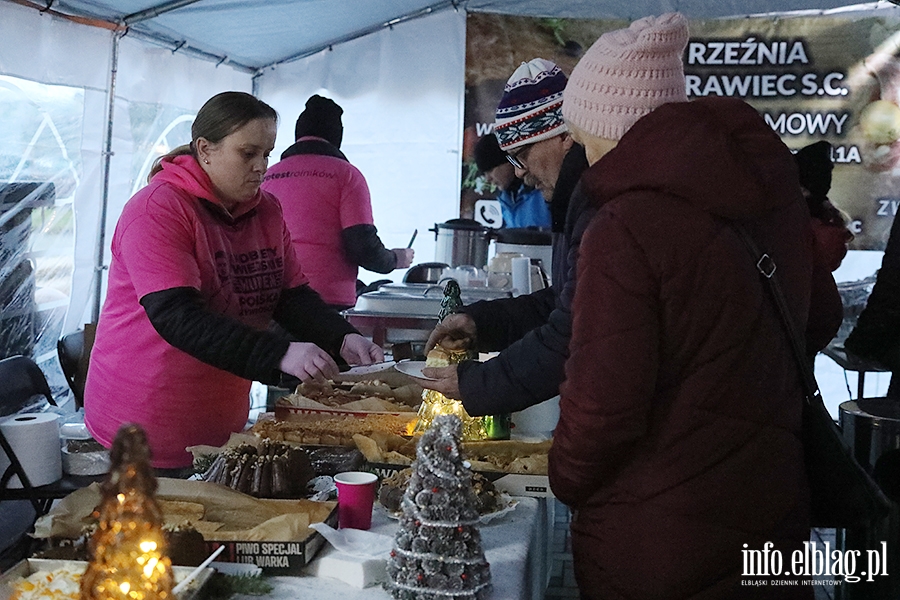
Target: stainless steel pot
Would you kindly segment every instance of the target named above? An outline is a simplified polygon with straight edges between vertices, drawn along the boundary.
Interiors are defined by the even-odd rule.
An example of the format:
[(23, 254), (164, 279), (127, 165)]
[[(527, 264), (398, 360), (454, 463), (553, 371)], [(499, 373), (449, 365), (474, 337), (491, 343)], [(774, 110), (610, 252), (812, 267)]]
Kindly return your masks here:
[(434, 232), (436, 241), (435, 260), (448, 263), (451, 267), (470, 265), (480, 268), (486, 266), (490, 241), (491, 230), (474, 220), (458, 218), (450, 220), (444, 223), (435, 224), (435, 228), (430, 230)]
[(410, 267), (404, 275), (403, 280), (404, 283), (426, 283), (435, 284), (440, 280), (443, 270), (450, 265), (440, 262), (431, 262), (418, 264)]
[(894, 398), (864, 398), (839, 404), (839, 412), (842, 435), (851, 447), (858, 462), (869, 470), (887, 496), (896, 502), (900, 501), (900, 402)]
[[(887, 496), (896, 503), (900, 500), (900, 402), (894, 398), (878, 397), (840, 403), (839, 412), (842, 435), (851, 448), (856, 459), (872, 476)], [(881, 548), (883, 540), (888, 540), (886, 548), (887, 560), (883, 572), (887, 575), (880, 575), (865, 585), (845, 585), (839, 597), (843, 600), (871, 600), (900, 597), (900, 550), (894, 541), (900, 528), (900, 513), (895, 505), (886, 519), (866, 526), (837, 531), (836, 545), (843, 553), (853, 549), (865, 557), (868, 551)]]

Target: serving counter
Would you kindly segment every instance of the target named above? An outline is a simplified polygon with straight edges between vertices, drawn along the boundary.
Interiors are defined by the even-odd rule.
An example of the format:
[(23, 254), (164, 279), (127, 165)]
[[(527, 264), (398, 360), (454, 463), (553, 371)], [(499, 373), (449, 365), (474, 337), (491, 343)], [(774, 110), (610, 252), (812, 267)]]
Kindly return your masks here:
[[(480, 527), (483, 548), (491, 569), (493, 588), (491, 600), (539, 600), (543, 597), (548, 577), (548, 527), (552, 524), (553, 516), (548, 514), (548, 499), (520, 497), (515, 509)], [(298, 598), (314, 598), (318, 600), (391, 600), (390, 594), (379, 584), (360, 589), (333, 577), (311, 575), (319, 570), (319, 561), (341, 558), (353, 569), (352, 563), (363, 561), (347, 555), (342, 555), (329, 545), (325, 547), (307, 568), (307, 574), (301, 577), (281, 576), (266, 579), (275, 587), (265, 598), (276, 600), (292, 600)], [(375, 508), (371, 531), (393, 536), (398, 527), (398, 522), (389, 518), (383, 510)], [(235, 600), (256, 600), (258, 596), (236, 595)]]

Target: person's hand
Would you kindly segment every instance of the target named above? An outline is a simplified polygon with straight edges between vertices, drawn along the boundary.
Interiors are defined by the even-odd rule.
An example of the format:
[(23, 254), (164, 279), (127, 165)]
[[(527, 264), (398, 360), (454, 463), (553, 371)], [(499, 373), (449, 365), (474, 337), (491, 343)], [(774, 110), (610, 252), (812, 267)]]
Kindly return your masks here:
[(372, 342), (360, 334), (352, 333), (345, 336), (340, 350), (341, 357), (350, 365), (367, 365), (384, 361), (384, 354), (382, 348)]
[(434, 328), (429, 337), (424, 350), (426, 354), (437, 345), (447, 350), (462, 350), (471, 348), (474, 344), (476, 333), (476, 325), (472, 317), (464, 313), (450, 314)]
[(339, 371), (338, 366), (329, 354), (314, 344), (302, 342), (291, 342), (279, 365), (279, 369), (285, 373), (295, 376), (305, 383), (313, 380), (322, 382), (337, 375)]
[(395, 269), (407, 268), (411, 265), (414, 258), (415, 252), (412, 248), (395, 248), (391, 250), (396, 255), (397, 260)]
[(459, 389), (457, 365), (453, 365), (446, 367), (427, 367), (422, 370), (425, 376), (435, 379), (427, 380), (414, 377), (415, 381), (424, 388), (431, 389), (439, 392), (449, 399), (461, 400), (461, 393)]

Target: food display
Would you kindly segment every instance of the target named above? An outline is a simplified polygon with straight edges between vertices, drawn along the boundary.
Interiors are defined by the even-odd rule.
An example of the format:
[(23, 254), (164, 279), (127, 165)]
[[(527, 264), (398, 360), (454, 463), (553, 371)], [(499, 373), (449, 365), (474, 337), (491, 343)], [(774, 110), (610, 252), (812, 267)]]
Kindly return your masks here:
[(381, 432), (374, 432), (368, 435), (357, 434), (353, 436), (353, 442), (369, 463), (384, 463), (402, 465), (410, 465), (415, 455), (416, 449), (416, 439)]
[[(553, 440), (529, 442), (506, 440), (462, 442), (463, 452), (471, 467), (475, 471), (543, 475), (547, 475), (548, 461), (548, 452)], [(410, 465), (415, 455), (415, 442), (409, 439), (381, 433), (383, 434), (357, 435), (353, 437), (354, 442), (369, 462), (402, 465)]]
[(355, 381), (335, 381), (304, 383), (297, 387), (295, 393), (279, 399), (274, 408), (275, 422), (261, 421), (252, 429), (252, 433), (265, 439), (309, 445), (329, 445), (353, 447), (352, 435), (377, 431), (408, 435), (415, 425), (417, 407), (421, 401), (422, 388), (400, 372), (381, 374), (384, 379), (371, 379)]
[[(198, 566), (209, 555), (204, 538), (191, 522), (183, 519), (181, 515), (164, 513), (164, 519), (163, 534), (165, 538), (169, 556), (173, 565), (186, 566)], [(91, 535), (96, 527), (96, 523), (90, 523), (84, 529), (84, 535), (76, 540), (67, 539), (55, 540), (48, 540), (48, 546), (35, 553), (34, 557), (41, 559), (75, 561), (86, 561), (90, 558), (88, 550), (87, 538)], [(159, 504), (166, 505), (165, 500)]]
[[(31, 558), (19, 562), (0, 577), (0, 598), (12, 600), (79, 600), (81, 596), (80, 584), (88, 563), (80, 560), (43, 559)], [(192, 600), (201, 594), (201, 590), (212, 575), (213, 569), (209, 568), (204, 570), (185, 587), (178, 596), (179, 600)], [(185, 579), (195, 568), (186, 566), (173, 568), (174, 579), (176, 583)]]
[(350, 471), (358, 471), (362, 469), (366, 460), (359, 449), (339, 446), (323, 446), (321, 447), (310, 447), (306, 448), (311, 463), (316, 474), (321, 475), (333, 476), (338, 473)]
[(70, 566), (64, 566), (50, 570), (39, 570), (26, 577), (19, 577), (11, 583), (13, 591), (10, 600), (42, 600), (46, 599), (61, 600), (77, 600), (80, 596), (80, 581), (83, 569), (78, 570)]
[(215, 458), (210, 467), (200, 476), (202, 480), (225, 485), (244, 493), (260, 498), (299, 498), (307, 496), (307, 484), (316, 475), (305, 450), (267, 439), (263, 439), (258, 448), (251, 444), (243, 444), (225, 450)]
[(313, 445), (321, 445), (354, 446), (353, 434), (370, 434), (377, 431), (402, 435), (406, 435), (415, 421), (415, 413), (404, 413), (409, 416), (390, 414), (369, 414), (365, 415), (347, 414), (332, 414), (306, 415), (301, 419), (271, 421), (267, 420), (259, 421), (251, 428), (250, 432), (264, 439)]
[[(401, 502), (411, 476), (414, 471), (410, 468), (397, 471), (384, 479), (383, 479), (379, 488), (378, 497), (379, 503), (392, 513), (399, 513), (401, 509)], [(477, 509), (480, 515), (485, 515), (494, 513), (506, 507), (504, 500), (499, 490), (480, 473), (472, 473), (472, 486), (475, 496)]]
[(352, 382), (341, 382), (327, 381), (323, 383), (313, 382), (299, 384), (294, 393), (280, 399), (275, 407), (282, 406), (315, 409), (334, 409), (358, 412), (414, 412), (421, 400), (421, 387), (415, 384), (410, 384), (394, 387), (383, 381), (377, 379)]
[(498, 440), (496, 441), (482, 441), (466, 442), (462, 444), (464, 452), (473, 470), (523, 474), (546, 475), (548, 471), (548, 453), (553, 440), (547, 440), (539, 442), (527, 442), (512, 440)]

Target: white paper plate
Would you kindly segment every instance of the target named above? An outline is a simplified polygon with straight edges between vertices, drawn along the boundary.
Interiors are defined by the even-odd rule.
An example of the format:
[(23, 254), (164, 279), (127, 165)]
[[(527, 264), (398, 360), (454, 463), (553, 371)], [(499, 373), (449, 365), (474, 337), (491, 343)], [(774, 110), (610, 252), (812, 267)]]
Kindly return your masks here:
[(410, 376), (425, 380), (436, 381), (437, 379), (425, 376), (422, 371), (426, 365), (426, 361), (408, 361), (404, 360), (395, 365), (395, 369)]
[(393, 361), (386, 361), (369, 365), (363, 365), (354, 367), (345, 372), (341, 373), (341, 375), (363, 375), (380, 372), (391, 368), (397, 364)]

